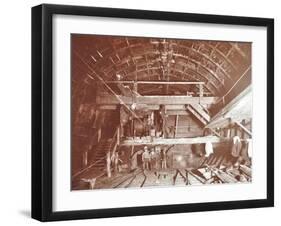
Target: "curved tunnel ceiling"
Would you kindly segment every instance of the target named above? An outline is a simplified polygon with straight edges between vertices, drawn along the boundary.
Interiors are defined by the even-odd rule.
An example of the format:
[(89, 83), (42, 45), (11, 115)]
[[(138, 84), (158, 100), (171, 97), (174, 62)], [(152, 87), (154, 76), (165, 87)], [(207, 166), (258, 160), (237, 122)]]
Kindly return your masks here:
[[(148, 80), (157, 81), (201, 81), (205, 83), (204, 90), (205, 93), (213, 96), (222, 96), (226, 93), (247, 73), (247, 78), (244, 82), (245, 86), (250, 84), (251, 80), (251, 43), (239, 42), (217, 41), (189, 40), (154, 38), (128, 37), (93, 35), (86, 35), (72, 34), (72, 82), (80, 87), (86, 86), (94, 79), (93, 72), (95, 72), (105, 80), (116, 80), (116, 74), (120, 75), (122, 80), (137, 80), (144, 81)], [(140, 93), (146, 94), (153, 93), (154, 90), (161, 88), (161, 84), (156, 87), (153, 85), (144, 89), (140, 88)], [(174, 86), (169, 88), (170, 92), (179, 93), (183, 93), (187, 91), (184, 86)]]

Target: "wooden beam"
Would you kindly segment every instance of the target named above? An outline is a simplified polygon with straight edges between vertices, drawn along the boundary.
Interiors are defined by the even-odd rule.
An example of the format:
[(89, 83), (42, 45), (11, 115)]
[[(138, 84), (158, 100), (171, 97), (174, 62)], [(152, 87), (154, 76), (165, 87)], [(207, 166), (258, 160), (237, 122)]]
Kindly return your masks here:
[[(149, 88), (143, 88), (138, 91), (141, 93), (143, 94), (141, 95), (149, 95), (149, 93), (158, 92), (159, 92), (159, 86), (156, 86), (156, 87), (148, 89)], [(191, 94), (193, 96), (199, 96), (200, 94), (200, 92), (188, 92), (188, 94)], [(212, 96), (212, 93), (207, 91), (204, 91), (203, 94), (203, 96)], [(183, 91), (182, 89), (181, 91)]]
[(189, 104), (188, 106), (187, 104), (187, 110), (191, 112), (203, 125), (205, 125), (209, 122), (192, 107), (193, 106)]
[(210, 131), (216, 135), (216, 136), (220, 137), (222, 136), (213, 129), (211, 128), (208, 129), (212, 130)]
[(199, 100), (199, 105), (201, 103), (201, 99), (203, 96), (203, 85), (201, 84), (199, 84), (199, 95), (200, 99)]
[[(186, 110), (186, 105), (165, 105), (166, 109), (166, 114), (169, 115), (188, 115), (193, 114)], [(119, 108), (118, 105), (100, 105), (96, 107), (100, 110), (117, 110)], [(160, 108), (160, 106), (158, 105), (147, 105), (147, 110), (159, 110)]]
[(244, 131), (250, 136), (252, 137), (252, 132), (245, 127), (240, 123), (239, 122), (234, 120), (234, 124), (235, 123)]
[(126, 146), (137, 145), (165, 145), (184, 144), (196, 144), (209, 142), (214, 143), (225, 142), (230, 140), (226, 138), (222, 138), (215, 136), (206, 136), (204, 137), (184, 138), (154, 138), (151, 142), (151, 139), (149, 138), (128, 139), (121, 141), (120, 145)]
[(121, 144), (120, 143), (120, 126), (118, 126), (117, 131), (117, 145)]
[(170, 115), (180, 115), (178, 116), (187, 115), (191, 115), (191, 113), (186, 110), (167, 110), (167, 113), (165, 114)]
[(237, 179), (234, 178), (234, 176), (232, 176), (225, 172), (221, 170), (212, 170), (212, 171), (219, 179), (225, 183), (236, 183), (238, 182)]
[(175, 121), (175, 130), (174, 139), (177, 135), (177, 132), (179, 119), (179, 115), (177, 113)]
[[(235, 115), (231, 113), (237, 108), (242, 111), (244, 108), (251, 104), (251, 100), (252, 90), (251, 85), (246, 88), (237, 96), (230, 102), (219, 111), (216, 115), (212, 117), (210, 122), (209, 123), (206, 127), (209, 128), (221, 127), (225, 127), (229, 125), (231, 119), (244, 116), (242, 115), (237, 114), (237, 110)], [(239, 104), (243, 99), (247, 102), (240, 107)], [(236, 115), (238, 116), (236, 117), (234, 116)], [(245, 117), (242, 118), (245, 119)]]
[(199, 97), (177, 96), (136, 96), (134, 101), (132, 97), (129, 97), (118, 95), (118, 97), (110, 95), (106, 96), (97, 96), (96, 101), (97, 104), (102, 105), (124, 104), (128, 104), (130, 105), (134, 103), (138, 103), (152, 105), (168, 105), (189, 104), (196, 104), (200, 102), (202, 104), (212, 104), (216, 102), (217, 98), (218, 97), (201, 97), (201, 102)]
[(196, 110), (208, 123), (210, 121), (210, 117), (209, 115), (203, 107), (202, 105), (198, 104), (191, 104), (192, 108)]
[[(182, 104), (183, 105), (165, 105), (166, 110), (171, 112), (172, 114), (170, 115), (174, 115), (176, 111), (181, 112), (177, 114), (184, 114), (182, 115), (189, 114), (188, 110), (187, 112), (186, 110), (186, 105)], [(105, 110), (116, 110), (118, 107), (118, 105), (116, 104), (109, 105), (105, 104), (103, 105), (97, 105), (98, 109)], [(147, 109), (152, 110), (159, 110), (160, 108), (160, 106), (158, 105), (147, 105)], [(168, 111), (167, 113), (169, 113)]]

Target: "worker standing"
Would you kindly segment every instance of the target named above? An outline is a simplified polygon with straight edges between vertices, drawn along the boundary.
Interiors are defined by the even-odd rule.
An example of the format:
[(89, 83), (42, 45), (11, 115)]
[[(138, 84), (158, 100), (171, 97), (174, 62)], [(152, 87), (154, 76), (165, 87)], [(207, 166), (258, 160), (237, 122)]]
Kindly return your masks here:
[(166, 150), (164, 149), (162, 149), (160, 154), (161, 156), (161, 167), (162, 169), (166, 169), (167, 167), (167, 161)]
[(156, 168), (156, 152), (153, 147), (152, 149), (151, 147), (150, 154), (150, 166), (151, 170), (155, 170)]
[(151, 159), (150, 154), (146, 145), (144, 148), (144, 151), (142, 155), (143, 169), (143, 170), (147, 170), (145, 169), (149, 170), (150, 164)]
[(106, 167), (107, 177), (110, 178), (111, 176), (111, 154), (109, 150), (106, 154)]

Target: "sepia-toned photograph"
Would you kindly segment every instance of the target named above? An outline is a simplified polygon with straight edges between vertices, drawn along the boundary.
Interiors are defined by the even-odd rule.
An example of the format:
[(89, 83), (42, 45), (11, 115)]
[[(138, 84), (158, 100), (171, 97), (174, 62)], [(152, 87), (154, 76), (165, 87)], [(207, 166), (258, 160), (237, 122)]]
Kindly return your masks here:
[(147, 187), (199, 186), (244, 183), (252, 183), (252, 90), (251, 86), (252, 42), (178, 39), (151, 37), (133, 37), (87, 34), (71, 34), (71, 183), (71, 190), (148, 188)]

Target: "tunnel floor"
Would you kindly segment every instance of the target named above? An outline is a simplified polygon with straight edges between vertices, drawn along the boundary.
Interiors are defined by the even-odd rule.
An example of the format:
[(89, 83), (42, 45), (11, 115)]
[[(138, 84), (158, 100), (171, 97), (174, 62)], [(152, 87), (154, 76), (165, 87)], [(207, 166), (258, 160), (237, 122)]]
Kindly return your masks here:
[[(113, 173), (111, 177), (107, 177), (106, 173), (101, 171), (101, 175), (97, 177), (96, 172), (92, 171), (87, 172), (87, 178), (97, 178), (94, 182), (93, 187), (89, 187), (89, 181), (85, 182), (82, 178), (76, 180), (80, 183), (77, 183), (73, 188), (73, 190), (103, 189), (126, 188), (140, 188), (160, 186), (164, 187), (171, 186), (185, 186), (196, 185), (209, 184), (208, 181), (211, 177), (211, 172), (206, 171), (205, 168), (197, 169), (168, 169), (157, 171), (143, 170), (138, 168), (133, 171), (128, 173), (128, 172)], [(237, 182), (234, 177), (224, 172), (224, 176), (228, 176), (230, 180), (226, 183)]]

